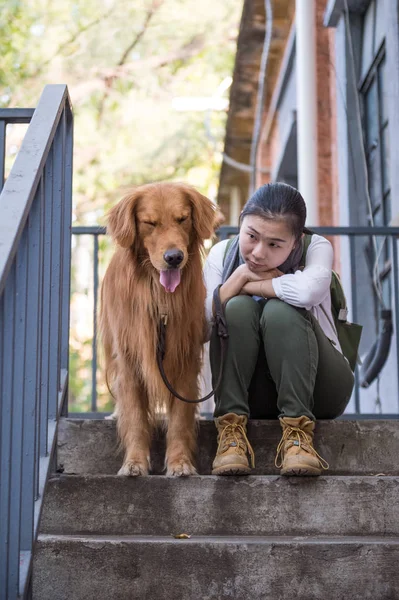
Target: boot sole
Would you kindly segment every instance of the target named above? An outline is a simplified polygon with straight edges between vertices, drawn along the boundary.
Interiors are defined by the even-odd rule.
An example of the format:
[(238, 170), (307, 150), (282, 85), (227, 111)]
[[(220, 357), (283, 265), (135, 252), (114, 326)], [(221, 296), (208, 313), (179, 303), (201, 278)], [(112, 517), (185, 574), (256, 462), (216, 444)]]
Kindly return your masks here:
[(283, 469), (280, 471), (280, 475), (285, 476), (319, 476), (321, 475), (321, 471), (317, 469), (298, 467), (297, 468), (291, 467), (292, 468)]
[(240, 465), (229, 465), (231, 466), (219, 467), (212, 470), (212, 475), (221, 475), (232, 476), (247, 475), (251, 473), (251, 468)]

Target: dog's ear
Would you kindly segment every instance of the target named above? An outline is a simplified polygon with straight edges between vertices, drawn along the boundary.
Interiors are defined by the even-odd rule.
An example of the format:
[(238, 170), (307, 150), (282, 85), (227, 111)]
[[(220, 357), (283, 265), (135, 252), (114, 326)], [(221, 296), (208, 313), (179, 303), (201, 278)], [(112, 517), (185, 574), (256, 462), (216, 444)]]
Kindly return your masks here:
[(192, 218), (195, 231), (199, 239), (204, 240), (212, 237), (220, 215), (215, 204), (205, 196), (201, 194), (194, 188), (187, 186), (186, 191), (192, 206)]
[(107, 231), (120, 246), (127, 248), (131, 246), (134, 242), (136, 231), (134, 207), (141, 195), (139, 189), (138, 189), (131, 192), (115, 205), (108, 214)]

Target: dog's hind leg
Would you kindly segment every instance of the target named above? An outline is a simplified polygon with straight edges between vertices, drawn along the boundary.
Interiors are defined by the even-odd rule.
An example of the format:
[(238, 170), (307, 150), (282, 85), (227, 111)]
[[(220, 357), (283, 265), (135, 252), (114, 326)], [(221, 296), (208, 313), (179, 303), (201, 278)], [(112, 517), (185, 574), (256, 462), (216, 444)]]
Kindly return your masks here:
[(133, 476), (149, 474), (150, 463), (151, 426), (148, 417), (148, 398), (145, 389), (135, 377), (132, 365), (124, 364), (118, 363), (117, 390), (117, 398), (118, 414), (117, 423), (120, 440), (125, 452), (123, 464), (117, 475)]

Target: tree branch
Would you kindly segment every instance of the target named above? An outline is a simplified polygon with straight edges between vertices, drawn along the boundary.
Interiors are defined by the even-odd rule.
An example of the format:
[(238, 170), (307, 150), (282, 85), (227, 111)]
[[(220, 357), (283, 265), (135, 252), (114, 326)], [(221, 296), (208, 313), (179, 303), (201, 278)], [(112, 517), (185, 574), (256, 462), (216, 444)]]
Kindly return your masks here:
[[(126, 62), (130, 53), (140, 41), (144, 35), (148, 27), (150, 22), (154, 15), (164, 2), (164, 0), (152, 0), (151, 4), (146, 14), (143, 25), (132, 41), (123, 53), (117, 64), (117, 67), (122, 67)], [(105, 102), (108, 97), (114, 81), (117, 77), (117, 75), (112, 75), (114, 76), (104, 78), (105, 89), (102, 97), (99, 102), (98, 115), (97, 120), (99, 125), (102, 118)]]
[(201, 36), (197, 36), (183, 47), (166, 55), (158, 56), (154, 56), (110, 68), (92, 70), (91, 74), (82, 82), (71, 88), (71, 95), (73, 95), (75, 106), (79, 103), (81, 98), (87, 98), (87, 96), (95, 91), (99, 91), (103, 86), (105, 80), (115, 80), (124, 77), (131, 76), (132, 73), (137, 73), (138, 69), (153, 70), (165, 67), (177, 61), (185, 62), (198, 54), (205, 47), (205, 39)]
[(57, 49), (54, 54), (43, 62), (30, 76), (31, 78), (38, 76), (48, 64), (66, 48), (71, 44), (77, 40), (80, 35), (110, 16), (114, 10), (117, 3), (116, 1), (109, 10), (105, 12), (97, 18), (81, 28), (76, 32), (66, 41), (59, 45)]
[(126, 61), (130, 53), (139, 42), (143, 36), (152, 18), (156, 12), (160, 7), (163, 4), (164, 0), (153, 0), (152, 4), (146, 15), (145, 20), (140, 30), (132, 42), (125, 51), (122, 55), (121, 58), (117, 64), (118, 66), (122, 66)]

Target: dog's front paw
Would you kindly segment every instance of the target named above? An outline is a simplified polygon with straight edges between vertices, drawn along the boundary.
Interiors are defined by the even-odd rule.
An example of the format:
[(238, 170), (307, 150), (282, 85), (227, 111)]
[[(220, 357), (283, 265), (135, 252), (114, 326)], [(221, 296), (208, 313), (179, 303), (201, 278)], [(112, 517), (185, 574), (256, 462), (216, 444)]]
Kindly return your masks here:
[(140, 476), (144, 476), (148, 475), (149, 471), (148, 465), (142, 464), (132, 461), (126, 461), (119, 470), (117, 474), (119, 476), (134, 476), (132, 477)]
[(104, 417), (105, 420), (109, 420), (116, 421), (118, 418), (118, 412), (116, 408), (115, 411), (111, 414)]
[(167, 469), (166, 474), (169, 476), (183, 477), (198, 474), (195, 468), (189, 460), (183, 460), (175, 461), (167, 463)]

